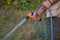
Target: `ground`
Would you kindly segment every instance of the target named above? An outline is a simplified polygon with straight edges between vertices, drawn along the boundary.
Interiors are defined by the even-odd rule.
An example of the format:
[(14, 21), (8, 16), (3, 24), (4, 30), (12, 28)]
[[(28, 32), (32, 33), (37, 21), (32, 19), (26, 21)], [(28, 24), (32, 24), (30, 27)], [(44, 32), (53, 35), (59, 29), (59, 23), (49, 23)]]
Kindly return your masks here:
[[(12, 28), (13, 30), (13, 27), (23, 19), (30, 11), (26, 11), (16, 10), (11, 8), (9, 9), (0, 9), (0, 39), (2, 39)], [(35, 31), (34, 25), (33, 24), (33, 20), (30, 19), (28, 20), (19, 28), (6, 40), (40, 40), (42, 38), (39, 38), (39, 37)], [(43, 34), (42, 30), (44, 29), (41, 27), (40, 26), (42, 25), (39, 24), (39, 27), (41, 28), (39, 28)]]
[[(0, 39), (2, 39), (10, 30), (14, 28), (14, 26), (20, 22), (30, 11), (30, 9), (25, 11), (22, 11), (18, 9), (18, 11), (16, 8), (12, 7), (11, 8), (5, 9), (0, 9)], [(34, 27), (33, 20), (30, 19), (28, 20), (19, 28), (6, 40), (40, 40), (41, 39), (42, 40), (42, 38), (39, 37), (36, 32)], [(39, 28), (43, 35), (42, 29), (43, 30), (44, 29), (40, 26), (42, 26), (40, 22), (39, 24)], [(35, 7), (38, 3), (35, 5), (34, 5)], [(44, 15), (43, 19), (45, 17)], [(7, 8), (7, 7), (6, 6), (6, 8)], [(34, 9), (33, 8), (33, 10), (34, 10)], [(32, 10), (31, 9), (31, 11), (32, 11)], [(48, 34), (47, 33), (47, 35), (48, 35)], [(48, 37), (47, 36), (47, 38), (48, 38)]]

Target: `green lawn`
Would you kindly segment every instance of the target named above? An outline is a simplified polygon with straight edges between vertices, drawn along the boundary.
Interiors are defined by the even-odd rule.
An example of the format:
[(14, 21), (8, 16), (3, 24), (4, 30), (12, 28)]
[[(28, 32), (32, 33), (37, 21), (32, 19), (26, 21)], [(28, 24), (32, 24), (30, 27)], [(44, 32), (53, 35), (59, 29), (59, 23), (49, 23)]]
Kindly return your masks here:
[[(22, 11), (18, 10), (18, 11), (11, 8), (7, 10), (6, 9), (4, 10), (5, 9), (2, 10), (1, 8), (0, 13), (0, 39), (2, 39), (12, 28), (13, 30), (13, 27), (23, 19), (30, 11)], [(39, 38), (35, 31), (34, 25), (33, 24), (33, 20), (30, 19), (28, 20), (19, 28), (6, 40), (40, 40), (42, 38)], [(39, 29), (41, 30), (42, 34), (43, 32), (42, 33), (43, 28), (41, 26), (43, 25), (37, 24), (39, 25)]]
[[(0, 9), (0, 40), (3, 38), (10, 30), (13, 29), (16, 24), (20, 22), (30, 12), (30, 7), (29, 10), (21, 11), (21, 9), (18, 10), (15, 7), (11, 7), (7, 9)], [(18, 28), (7, 40), (42, 40), (43, 39), (38, 37), (37, 33), (36, 33), (35, 28), (34, 29), (33, 20), (30, 19), (26, 21), (20, 28)], [(32, 11), (32, 10), (35, 10), (36, 7), (37, 7), (38, 4), (40, 3), (38, 3), (35, 5), (36, 2), (35, 3), (32, 2), (33, 4), (31, 5), (33, 9), (31, 10)], [(43, 33), (42, 30), (44, 29), (41, 27), (42, 26), (41, 23), (38, 24), (40, 31)], [(40, 2), (40, 1), (39, 1)], [(6, 7), (7, 8), (7, 7)], [(49, 30), (48, 30), (49, 31)], [(47, 38), (48, 38), (48, 37)], [(48, 40), (48, 39), (47, 40)]]
[[(2, 10), (2, 9), (0, 10), (0, 39), (4, 37), (6, 33), (7, 33), (29, 13), (29, 11), (20, 11), (19, 9), (18, 11), (11, 9), (7, 10), (5, 9), (5, 10), (4, 9)], [(35, 33), (34, 29), (35, 30), (33, 26), (33, 21), (31, 19), (28, 20), (21, 27), (17, 29), (17, 31), (14, 33), (7, 40), (31, 40), (31, 39), (33, 40), (35, 35), (37, 34)], [(32, 39), (33, 38), (33, 39)]]

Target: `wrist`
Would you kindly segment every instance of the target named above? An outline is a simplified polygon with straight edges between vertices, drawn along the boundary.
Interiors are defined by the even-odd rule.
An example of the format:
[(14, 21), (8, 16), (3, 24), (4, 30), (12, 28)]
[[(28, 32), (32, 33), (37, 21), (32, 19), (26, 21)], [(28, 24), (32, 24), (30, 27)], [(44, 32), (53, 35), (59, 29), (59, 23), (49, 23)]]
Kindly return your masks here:
[(57, 2), (59, 0), (47, 0), (52, 4), (53, 4)]

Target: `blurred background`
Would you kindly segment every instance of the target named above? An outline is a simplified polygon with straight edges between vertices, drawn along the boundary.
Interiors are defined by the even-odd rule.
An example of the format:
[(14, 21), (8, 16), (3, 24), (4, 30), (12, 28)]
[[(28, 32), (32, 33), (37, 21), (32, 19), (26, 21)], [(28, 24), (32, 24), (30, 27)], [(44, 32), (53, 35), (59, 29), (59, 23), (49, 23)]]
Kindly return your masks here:
[[(45, 0), (0, 0), (0, 40), (12, 29), (13, 29), (15, 25), (21, 21), (29, 12), (33, 11), (37, 8), (39, 4), (40, 4)], [(30, 19), (24, 23), (21, 27), (17, 29), (18, 30), (14, 32), (7, 40), (38, 40), (42, 39), (41, 37), (40, 39), (35, 31), (34, 24), (33, 26), (33, 21)], [(39, 28), (41, 31), (43, 35), (42, 29), (43, 31), (42, 27)], [(40, 23), (39, 26), (41, 26)]]

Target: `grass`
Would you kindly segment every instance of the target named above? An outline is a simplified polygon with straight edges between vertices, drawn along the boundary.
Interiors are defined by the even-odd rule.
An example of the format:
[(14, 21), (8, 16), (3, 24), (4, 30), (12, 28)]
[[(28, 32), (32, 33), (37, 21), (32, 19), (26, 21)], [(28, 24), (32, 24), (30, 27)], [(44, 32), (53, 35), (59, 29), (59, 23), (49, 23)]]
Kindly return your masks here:
[[(26, 10), (26, 11), (17, 10), (16, 8), (12, 7), (8, 9), (0, 9), (0, 39), (2, 39), (12, 28), (13, 30), (13, 27), (23, 19), (30, 11)], [(33, 24), (33, 20), (30, 19), (28, 20), (19, 28), (6, 40), (42, 40), (42, 39), (41, 37), (40, 39), (35, 31), (34, 25)], [(40, 25), (42, 23), (37, 24), (39, 25), (39, 28), (41, 31), (43, 33), (42, 31), (43, 29), (41, 26), (43, 25)]]
[[(23, 11), (17, 10), (19, 11), (15, 10), (14, 10), (10, 8), (9, 10), (4, 9), (6, 10), (2, 9), (0, 11), (0, 39), (4, 37), (5, 35), (6, 34), (18, 23), (30, 12), (26, 11), (25, 12)], [(17, 32), (15, 32), (6, 40), (30, 40), (35, 39), (31, 37), (34, 36), (35, 36), (36, 32), (35, 34), (35, 30), (33, 26), (33, 21), (30, 19), (24, 23), (21, 27), (22, 28), (19, 28), (15, 31)], [(35, 35), (32, 35), (33, 34)]]
[[(10, 8), (9, 10), (2, 10), (1, 8), (0, 12), (1, 16), (0, 17), (0, 39), (4, 37), (5, 35), (6, 34), (18, 23), (30, 12), (28, 11), (23, 11), (17, 10), (19, 11), (15, 10), (14, 10)], [(34, 28), (33, 21), (30, 19), (28, 20), (19, 28), (6, 40), (40, 40), (40, 39), (36, 33)], [(38, 24), (39, 26), (39, 28), (43, 34), (42, 30), (44, 29), (41, 27), (40, 26), (42, 25)], [(10, 13), (10, 11), (11, 11), (11, 12)]]

